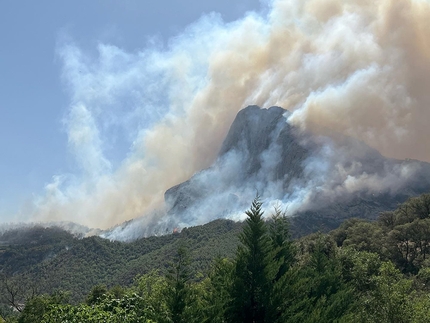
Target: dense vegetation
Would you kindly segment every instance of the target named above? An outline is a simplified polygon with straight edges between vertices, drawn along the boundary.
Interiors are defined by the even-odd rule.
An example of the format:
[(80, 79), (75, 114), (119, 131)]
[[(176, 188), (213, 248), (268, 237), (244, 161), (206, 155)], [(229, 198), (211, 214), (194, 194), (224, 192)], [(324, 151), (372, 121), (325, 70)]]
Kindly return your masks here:
[[(207, 226), (187, 229), (181, 233), (163, 237), (144, 239), (132, 244), (113, 243), (97, 238), (76, 240), (65, 235), (61, 240), (65, 247), (48, 259), (39, 259), (44, 253), (44, 243), (38, 240), (32, 244), (42, 251), (31, 260), (35, 264), (33, 272), (21, 270), (23, 261), (19, 256), (25, 254), (20, 244), (4, 247), (1, 255), (3, 294), (5, 305), (15, 306), (17, 312), (12, 313), (10, 306), (3, 306), (2, 315), (7, 322), (234, 322), (430, 322), (430, 193), (407, 201), (394, 211), (382, 213), (375, 222), (354, 219), (346, 221), (337, 229), (327, 234), (317, 233), (292, 241), (290, 236), (288, 219), (277, 209), (268, 221), (264, 221), (260, 202), (257, 198), (247, 212), (248, 219), (242, 225), (219, 220)], [(65, 275), (66, 268), (73, 273), (73, 251), (83, 247), (88, 254), (88, 259), (80, 259), (107, 280), (93, 283), (78, 275), (68, 282), (71, 287), (82, 279), (89, 289), (84, 298), (64, 287), (42, 292), (40, 286), (32, 286), (28, 278), (43, 278), (43, 267), (49, 273), (43, 282), (47, 283), (53, 277)], [(129, 249), (140, 250), (142, 256), (136, 257)], [(216, 235), (209, 234), (209, 228), (219, 231)], [(114, 262), (119, 255), (127, 261)], [(66, 262), (65, 268), (57, 259)], [(9, 255), (14, 249), (17, 254)]]
[(156, 237), (151, 237), (138, 240), (131, 243), (123, 243), (104, 239), (95, 236), (82, 239), (74, 238), (70, 233), (54, 228), (37, 228), (27, 229), (23, 232), (15, 230), (0, 236), (0, 241), (8, 241), (0, 249), (0, 273), (13, 281), (28, 282), (28, 288), (37, 288), (38, 293), (50, 294), (58, 290), (67, 290), (73, 303), (82, 301), (94, 285), (102, 284), (111, 287), (116, 285), (130, 286), (137, 275), (147, 273), (155, 269), (166, 269), (177, 249), (180, 242), (186, 243), (192, 259), (192, 267), (195, 272), (206, 272), (212, 261), (216, 256), (233, 258), (238, 235), (243, 224), (225, 220), (217, 220), (205, 225), (184, 229), (179, 233)]

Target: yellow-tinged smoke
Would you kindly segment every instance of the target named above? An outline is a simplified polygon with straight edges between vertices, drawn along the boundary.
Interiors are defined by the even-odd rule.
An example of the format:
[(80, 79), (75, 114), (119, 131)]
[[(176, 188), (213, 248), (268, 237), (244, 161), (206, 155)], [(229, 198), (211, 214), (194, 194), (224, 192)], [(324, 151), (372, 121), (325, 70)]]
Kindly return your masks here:
[[(60, 47), (59, 54), (64, 64), (64, 80), (71, 94), (70, 112), (65, 123), (68, 130), (70, 147), (82, 169), (81, 176), (57, 176), (46, 188), (46, 195), (37, 200), (34, 215), (35, 219), (52, 220), (66, 219), (91, 226), (104, 228), (145, 214), (162, 205), (164, 191), (212, 163), (237, 112), (248, 104), (256, 104), (265, 107), (279, 105), (293, 112), (288, 121), (298, 126), (315, 131), (321, 126), (358, 138), (390, 157), (411, 158), (430, 161), (430, 27), (430, 2), (423, 0), (308, 0), (279, 0), (271, 3), (265, 15), (250, 12), (243, 19), (226, 24), (216, 15), (205, 16), (171, 41), (167, 49), (147, 48), (138, 53), (128, 53), (112, 45), (100, 44), (98, 58), (86, 56), (75, 44), (65, 43)], [(104, 154), (110, 140), (105, 135), (112, 126), (120, 124), (131, 135), (132, 147), (116, 168)], [(132, 102), (125, 111), (126, 102)]]

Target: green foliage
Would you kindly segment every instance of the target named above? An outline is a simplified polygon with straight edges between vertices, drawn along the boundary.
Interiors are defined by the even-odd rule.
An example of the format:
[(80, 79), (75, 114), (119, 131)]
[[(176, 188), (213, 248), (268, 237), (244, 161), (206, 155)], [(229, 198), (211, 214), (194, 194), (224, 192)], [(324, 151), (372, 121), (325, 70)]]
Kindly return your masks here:
[(270, 297), (272, 282), (279, 270), (279, 266), (275, 267), (272, 261), (274, 256), (270, 237), (265, 223), (263, 219), (262, 204), (258, 197), (253, 201), (250, 209), (246, 213), (248, 217), (242, 232), (239, 237), (241, 244), (238, 248), (236, 257), (231, 294), (231, 303), (229, 308), (228, 317), (229, 321), (234, 322), (265, 322), (270, 313)]
[[(109, 289), (116, 285), (127, 287), (132, 285), (135, 277), (150, 272), (155, 269), (167, 269), (171, 260), (177, 249), (179, 241), (184, 241), (190, 250), (191, 266), (194, 272), (203, 272), (209, 270), (212, 260), (218, 256), (233, 258), (238, 240), (237, 236), (243, 224), (227, 220), (217, 220), (202, 226), (185, 229), (180, 233), (141, 239), (128, 243), (111, 241), (97, 237), (79, 239), (60, 229), (45, 229), (35, 228), (22, 231), (12, 231), (4, 233), (0, 240), (13, 242), (13, 244), (0, 246), (0, 272), (5, 274), (9, 280), (21, 282), (18, 286), (23, 290), (36, 288), (38, 293), (50, 294), (56, 290), (65, 290), (71, 292), (71, 302), (76, 304), (84, 300), (94, 285), (104, 285)], [(0, 297), (5, 289), (0, 285)]]
[(279, 280), (289, 269), (293, 264), (295, 260), (295, 256), (296, 252), (295, 248), (291, 240), (290, 233), (290, 226), (289, 221), (285, 213), (282, 213), (278, 207), (275, 207), (275, 211), (272, 216), (271, 221), (269, 225), (269, 233), (274, 254), (274, 261), (279, 262), (279, 268), (277, 274), (276, 272), (275, 280)]
[(156, 322), (163, 322), (168, 321), (169, 313), (166, 297), (168, 289), (168, 285), (167, 281), (165, 277), (160, 275), (158, 271), (153, 271), (149, 273), (144, 275), (137, 278), (135, 282), (136, 287), (135, 288), (137, 294), (145, 300), (145, 311), (147, 319)]
[(338, 257), (341, 268), (343, 280), (351, 285), (357, 292), (366, 292), (375, 288), (374, 276), (378, 275), (382, 263), (378, 254), (362, 251), (357, 251), (352, 248), (341, 248)]
[(430, 323), (430, 295), (428, 294), (416, 294), (412, 304), (412, 311), (411, 309), (412, 315), (411, 322), (414, 323)]
[(224, 315), (225, 310), (232, 300), (230, 296), (230, 293), (232, 289), (233, 280), (234, 264), (228, 259), (216, 258), (213, 263), (212, 267), (207, 279), (202, 282), (202, 286), (204, 287), (206, 292), (202, 295), (204, 313), (202, 322), (222, 323), (225, 322)]
[(359, 251), (366, 251), (376, 253), (380, 255), (381, 259), (392, 261), (402, 272), (415, 274), (425, 265), (430, 253), (430, 218), (428, 212), (430, 208), (430, 194), (424, 194), (424, 195), (410, 199), (398, 207), (395, 211), (389, 212), (383, 212), (376, 223), (367, 222), (363, 220), (353, 219), (344, 222), (338, 229), (334, 230), (332, 234), (338, 245), (343, 247), (350, 246)]
[(100, 303), (107, 297), (108, 290), (106, 286), (104, 285), (95, 285), (91, 290), (86, 299), (86, 303), (91, 306), (92, 305)]
[[(267, 222), (263, 218), (262, 204), (257, 197), (246, 213), (248, 217), (243, 226), (227, 221), (217, 221), (201, 227), (185, 229), (180, 233), (158, 238), (153, 237), (126, 244), (107, 241), (96, 237), (73, 241), (71, 248), (35, 265), (33, 276), (17, 272), (12, 276), (3, 276), (3, 296), (13, 296), (13, 303), (18, 304), (23, 300), (25, 304), (21, 314), (14, 312), (5, 302), (0, 309), (0, 320), (10, 323), (31, 322), (51, 323), (56, 322), (145, 322), (170, 323), (175, 322), (202, 323), (248, 322), (307, 323), (328, 322), (349, 323), (358, 322), (421, 323), (430, 322), (430, 261), (428, 256), (430, 244), (430, 195), (426, 194), (408, 201), (392, 212), (384, 212), (376, 222), (351, 219), (329, 234), (313, 234), (294, 241), (290, 241), (289, 220), (278, 208)], [(77, 282), (72, 283), (69, 275), (64, 286), (85, 285), (86, 293), (78, 300), (63, 293), (39, 294), (40, 290), (31, 285), (28, 277), (36, 277), (56, 282), (64, 271), (57, 259), (76, 266), (69, 268)], [(20, 264), (29, 248), (20, 246), (17, 239), (14, 246), (3, 248), (3, 273), (14, 262), (12, 254), (17, 252)], [(48, 239), (44, 238), (34, 244), (38, 248)], [(85, 267), (85, 275), (74, 271)], [(231, 252), (237, 246), (236, 253)]]
[(181, 245), (178, 249), (170, 268), (166, 277), (167, 281), (167, 306), (170, 313), (170, 316), (173, 323), (183, 323), (187, 322), (185, 314), (185, 310), (190, 301), (190, 291), (189, 282), (191, 278), (190, 261), (189, 254), (186, 248)]
[(361, 310), (358, 315), (361, 321), (366, 322), (391, 322), (396, 323), (407, 322), (411, 322), (412, 317), (411, 292), (412, 281), (403, 277), (399, 270), (390, 262), (385, 262), (380, 267), (378, 275), (371, 276), (375, 287), (364, 294), (361, 300)]
[(295, 267), (292, 271), (281, 280), (283, 288), (280, 289), (281, 297), (284, 301), (282, 308), (286, 309), (282, 314), (278, 322), (340, 322), (345, 321), (353, 306), (353, 290), (351, 286), (346, 283), (342, 275), (342, 268), (334, 248), (334, 242), (326, 236), (318, 235), (315, 240), (308, 241), (308, 246), (309, 254), (300, 265)]
[(69, 294), (62, 292), (57, 292), (51, 295), (45, 295), (35, 296), (28, 300), (18, 320), (18, 323), (27, 323), (40, 322), (46, 313), (50, 311), (50, 307), (67, 303), (69, 298)]

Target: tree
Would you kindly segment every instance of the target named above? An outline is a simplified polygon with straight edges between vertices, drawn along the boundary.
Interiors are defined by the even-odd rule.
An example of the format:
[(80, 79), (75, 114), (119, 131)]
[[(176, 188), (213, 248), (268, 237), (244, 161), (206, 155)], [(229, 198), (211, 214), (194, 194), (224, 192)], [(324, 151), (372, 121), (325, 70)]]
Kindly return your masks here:
[(413, 206), (415, 216), (420, 219), (425, 219), (430, 218), (430, 194), (423, 194), (418, 197), (414, 198), (411, 199), (412, 208)]
[(184, 245), (180, 245), (170, 269), (166, 277), (168, 286), (167, 304), (171, 317), (172, 323), (179, 323), (186, 322), (184, 314), (190, 292), (189, 283), (191, 277), (190, 260), (188, 251)]
[(289, 221), (285, 213), (281, 211), (279, 207), (275, 207), (274, 213), (272, 216), (272, 220), (269, 227), (269, 233), (273, 249), (275, 253), (274, 258), (275, 261), (279, 262), (279, 269), (275, 278), (277, 282), (288, 270), (292, 265), (294, 261), (295, 255), (295, 249), (292, 243), (289, 230)]
[(211, 270), (208, 275), (208, 279), (203, 282), (207, 282), (207, 292), (205, 296), (205, 318), (202, 322), (221, 323), (225, 322), (224, 317), (226, 308), (230, 302), (230, 292), (232, 284), (232, 276), (234, 268), (232, 262), (225, 258), (216, 258), (213, 262)]
[(1, 301), (9, 305), (10, 307), (19, 312), (22, 312), (25, 303), (29, 300), (38, 295), (38, 290), (35, 284), (22, 277), (18, 277), (21, 279), (14, 279), (3, 274), (0, 274), (0, 283)]
[(290, 282), (286, 275), (293, 265), (295, 261), (296, 251), (294, 246), (290, 238), (289, 227), (289, 221), (284, 212), (281, 212), (280, 207), (275, 207), (269, 227), (269, 235), (271, 240), (271, 244), (273, 252), (273, 266), (277, 266), (278, 270), (276, 272), (272, 285), (271, 300), (270, 321), (275, 321), (280, 318), (284, 309), (283, 305), (285, 298), (285, 294), (290, 293), (289, 286)]
[(64, 292), (59, 291), (49, 295), (41, 295), (35, 296), (28, 300), (25, 305), (18, 320), (18, 323), (28, 323), (41, 322), (45, 314), (49, 312), (53, 306), (60, 305), (66, 305), (69, 299), (69, 294)]
[(99, 303), (107, 297), (108, 290), (106, 286), (101, 284), (94, 286), (91, 290), (86, 299), (86, 303), (89, 305), (93, 305)]
[(361, 298), (361, 312), (358, 312), (359, 321), (366, 322), (383, 322), (404, 323), (411, 322), (411, 318), (413, 314), (413, 310), (411, 304), (411, 291), (412, 281), (404, 277), (399, 270), (395, 268), (394, 264), (390, 262), (386, 262), (381, 265), (378, 275), (372, 277), (375, 287)]
[(153, 271), (137, 278), (135, 284), (137, 285), (136, 290), (139, 296), (141, 296), (144, 300), (145, 306), (145, 316), (148, 321), (158, 322), (160, 323), (169, 321), (169, 311), (167, 307), (166, 296), (168, 293), (168, 288), (166, 279), (164, 276), (160, 275), (158, 271)]
[(272, 263), (273, 257), (272, 247), (270, 238), (268, 234), (266, 225), (263, 219), (262, 203), (257, 196), (252, 203), (251, 208), (245, 213), (248, 217), (242, 232), (239, 237), (241, 244), (238, 248), (236, 257), (231, 294), (231, 303), (227, 313), (228, 322), (268, 322), (271, 308), (270, 301), (272, 282), (279, 268)]
[(392, 211), (387, 211), (380, 213), (377, 220), (380, 226), (388, 231), (393, 229), (396, 223), (396, 216), (394, 212)]
[(279, 312), (280, 315), (276, 322), (299, 322), (303, 323), (336, 322), (348, 322), (348, 316), (351, 310), (353, 297), (353, 289), (343, 281), (342, 274), (342, 269), (337, 258), (337, 249), (334, 241), (327, 235), (316, 234), (302, 239), (303, 249), (303, 253), (297, 262), (281, 279), (278, 285), (282, 287), (275, 290), (274, 295), (281, 300), (280, 307), (283, 310)]

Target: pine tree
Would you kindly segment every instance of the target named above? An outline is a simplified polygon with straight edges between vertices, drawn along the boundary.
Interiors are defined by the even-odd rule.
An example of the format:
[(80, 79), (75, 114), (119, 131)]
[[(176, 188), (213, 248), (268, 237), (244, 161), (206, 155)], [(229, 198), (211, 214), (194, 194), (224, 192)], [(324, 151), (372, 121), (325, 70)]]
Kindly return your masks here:
[(275, 261), (279, 262), (279, 269), (274, 280), (278, 281), (288, 270), (292, 265), (294, 261), (295, 255), (295, 250), (291, 240), (289, 228), (289, 222), (285, 212), (282, 212), (279, 207), (275, 207), (274, 213), (272, 216), (272, 220), (269, 227), (269, 233), (275, 254), (274, 259)]
[(275, 274), (272, 284), (271, 298), (270, 321), (279, 321), (285, 309), (283, 305), (286, 296), (291, 296), (290, 284), (292, 283), (291, 279), (291, 275), (286, 275), (294, 263), (296, 251), (290, 237), (289, 226), (289, 221), (284, 212), (281, 212), (280, 207), (275, 207), (269, 227), (269, 234), (273, 251), (273, 263), (272, 267), (278, 269)]
[(305, 323), (334, 322), (349, 322), (349, 314), (354, 301), (353, 293), (353, 289), (343, 281), (342, 272), (340, 265), (336, 256), (335, 242), (328, 236), (317, 235), (315, 241), (311, 241), (308, 247), (309, 251), (308, 257), (303, 259), (304, 263), (300, 266), (292, 269), (283, 277), (287, 278), (284, 284), (284, 289), (279, 292), (283, 302), (282, 306), (284, 310), (276, 322), (301, 322)]
[(202, 321), (205, 323), (211, 322), (212, 323), (221, 323), (225, 322), (224, 318), (226, 308), (230, 302), (230, 293), (232, 282), (233, 263), (229, 259), (217, 257), (213, 262), (211, 270), (208, 276), (208, 292), (206, 295), (205, 319)]
[(246, 212), (247, 218), (243, 231), (239, 237), (241, 244), (238, 248), (236, 257), (233, 281), (231, 293), (231, 303), (227, 313), (227, 318), (229, 322), (251, 322), (249, 323), (269, 322), (270, 302), (272, 282), (277, 272), (278, 268), (274, 268), (272, 261), (273, 257), (271, 242), (266, 225), (263, 219), (262, 203), (257, 196), (253, 202), (251, 208)]
[(167, 304), (170, 314), (172, 323), (178, 323), (187, 322), (184, 318), (184, 313), (187, 303), (190, 290), (189, 286), (189, 282), (191, 278), (190, 260), (188, 250), (182, 245), (178, 248), (176, 256), (166, 277), (168, 286)]

